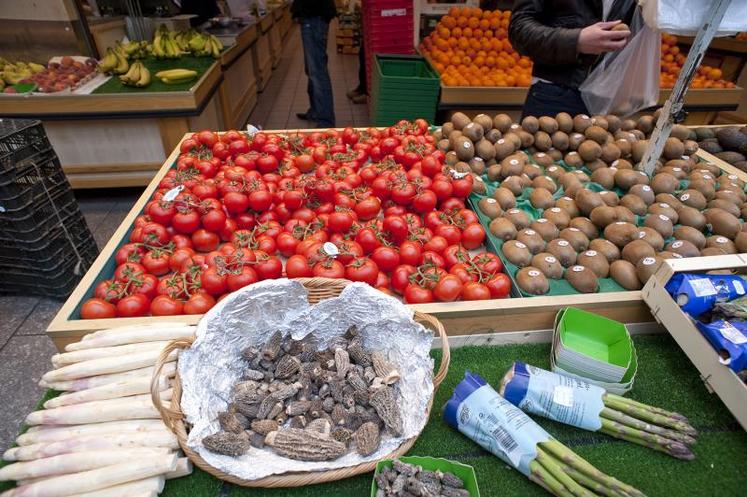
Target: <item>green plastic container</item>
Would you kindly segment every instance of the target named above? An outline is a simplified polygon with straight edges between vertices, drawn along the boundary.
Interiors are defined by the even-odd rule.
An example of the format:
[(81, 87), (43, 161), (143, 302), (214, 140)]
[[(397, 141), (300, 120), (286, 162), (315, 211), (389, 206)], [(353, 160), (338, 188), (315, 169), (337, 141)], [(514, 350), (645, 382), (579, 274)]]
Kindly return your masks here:
[(376, 54), (374, 63), (370, 95), (370, 113), (374, 125), (383, 126), (390, 125), (402, 119), (413, 120), (419, 118), (424, 118), (430, 122), (434, 122), (440, 87), (440, 80), (438, 75), (424, 58), (420, 56), (402, 55), (384, 55)]
[[(423, 456), (404, 456), (397, 459), (403, 462), (420, 466), (426, 470), (433, 471), (439, 470), (443, 472), (450, 472), (464, 481), (464, 487), (469, 493), (471, 497), (479, 497), (480, 493), (478, 488), (476, 476), (473, 467), (468, 465), (452, 461), (446, 459)], [(385, 459), (378, 462), (374, 475), (378, 475), (383, 469), (392, 466), (392, 459)], [(374, 497), (378, 488), (374, 477), (372, 480), (370, 497)]]

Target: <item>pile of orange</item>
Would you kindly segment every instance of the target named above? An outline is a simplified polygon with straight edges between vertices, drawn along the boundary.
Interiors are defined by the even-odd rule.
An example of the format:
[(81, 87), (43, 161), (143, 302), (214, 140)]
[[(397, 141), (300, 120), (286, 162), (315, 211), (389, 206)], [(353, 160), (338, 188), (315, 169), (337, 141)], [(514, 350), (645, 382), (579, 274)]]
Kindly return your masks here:
[[(661, 63), (660, 88), (672, 88), (675, 83), (687, 56), (681, 52), (677, 42), (677, 37), (670, 34), (662, 34), (661, 51)], [(697, 69), (697, 73), (691, 83), (691, 88), (735, 88), (735, 83), (723, 80), (721, 69), (705, 65), (700, 65)]]
[(747, 32), (740, 32), (734, 37), (738, 40), (743, 41), (747, 41)]
[(433, 32), (424, 39), (420, 47), (421, 52), (440, 74), (443, 84), (449, 86), (474, 86), (525, 87), (531, 84), (532, 63), (530, 59), (517, 53), (510, 44), (507, 34), (511, 11), (493, 11), (467, 7), (453, 7), (439, 22)]

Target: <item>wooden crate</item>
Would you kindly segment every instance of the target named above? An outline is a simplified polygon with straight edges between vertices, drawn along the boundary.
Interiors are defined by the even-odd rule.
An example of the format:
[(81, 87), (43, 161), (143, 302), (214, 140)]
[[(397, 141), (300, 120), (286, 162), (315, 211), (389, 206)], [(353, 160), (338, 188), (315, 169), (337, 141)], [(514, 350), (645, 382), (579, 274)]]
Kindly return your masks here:
[[(552, 329), (557, 310), (569, 306), (579, 307), (628, 324), (653, 322), (653, 318), (644, 302), (640, 291), (558, 296), (547, 296), (468, 302), (437, 303), (410, 305), (415, 310), (432, 314), (441, 320), (450, 336), (511, 332), (527, 332)], [(48, 335), (60, 350), (67, 344), (78, 340), (84, 335), (100, 329), (129, 324), (176, 321), (193, 324), (199, 322), (200, 316), (121, 318), (94, 320), (81, 320), (73, 317), (80, 304), (91, 295), (95, 284), (103, 277), (102, 272), (113, 272), (113, 255), (121, 244), (126, 243), (132, 224), (156, 190), (161, 179), (171, 168), (180, 152), (177, 146), (125, 218), (90, 269), (47, 328)], [(725, 171), (747, 181), (746, 174), (712, 156), (707, 156), (706, 160), (715, 163)]]
[(747, 254), (728, 255), (675, 260), (668, 260), (647, 283), (642, 291), (643, 298), (658, 322), (666, 328), (700, 373), (702, 379), (709, 391), (715, 392), (743, 427), (747, 430), (747, 385), (730, 369), (719, 362), (719, 355), (708, 341), (694, 325), (692, 321), (680, 308), (664, 288), (675, 273), (686, 272), (702, 272), (721, 269), (737, 269), (744, 270), (747, 266)]

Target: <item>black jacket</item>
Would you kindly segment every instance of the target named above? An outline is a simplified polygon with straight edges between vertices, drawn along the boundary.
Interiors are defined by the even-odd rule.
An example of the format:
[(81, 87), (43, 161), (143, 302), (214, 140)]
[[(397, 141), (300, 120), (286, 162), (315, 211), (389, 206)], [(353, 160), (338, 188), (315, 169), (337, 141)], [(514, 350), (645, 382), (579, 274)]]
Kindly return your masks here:
[(317, 17), (321, 17), (328, 21), (329, 21), (337, 16), (337, 12), (335, 2), (334, 0), (294, 0), (291, 9), (292, 17), (295, 19), (300, 19)]
[[(581, 29), (602, 20), (603, 11), (602, 0), (515, 0), (509, 27), (509, 40), (516, 51), (533, 59), (533, 76), (577, 89), (598, 60), (596, 55), (581, 54), (577, 53), (577, 43)], [(621, 19), (628, 24), (634, 10), (629, 6), (632, 2), (616, 0), (608, 17), (611, 20)], [(621, 11), (621, 7), (625, 7), (625, 11)]]

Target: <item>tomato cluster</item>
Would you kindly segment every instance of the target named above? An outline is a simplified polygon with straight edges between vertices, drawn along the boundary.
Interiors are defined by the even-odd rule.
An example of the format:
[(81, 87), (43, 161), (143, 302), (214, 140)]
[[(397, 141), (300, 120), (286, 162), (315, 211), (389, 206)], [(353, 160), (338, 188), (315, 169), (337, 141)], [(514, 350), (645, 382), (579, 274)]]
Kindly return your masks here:
[(465, 207), (465, 199), (472, 191), (472, 176), (460, 174), (444, 166), (444, 154), (436, 149), (426, 121), (418, 120), (383, 129), (328, 131), (305, 134), (274, 135), (260, 132), (250, 137), (234, 130), (221, 134), (204, 130), (183, 141), (175, 167), (161, 181), (154, 195), (135, 222), (128, 241), (115, 254), (117, 266), (113, 276), (97, 285), (94, 296), (82, 304), (82, 318), (95, 318), (204, 313), (227, 294), (259, 280), (319, 276), (365, 282), (385, 292), (402, 295), (406, 303), (501, 298), (507, 296), (510, 286), (499, 259), (494, 254), (474, 251), (481, 247), (486, 234), (474, 213)]

